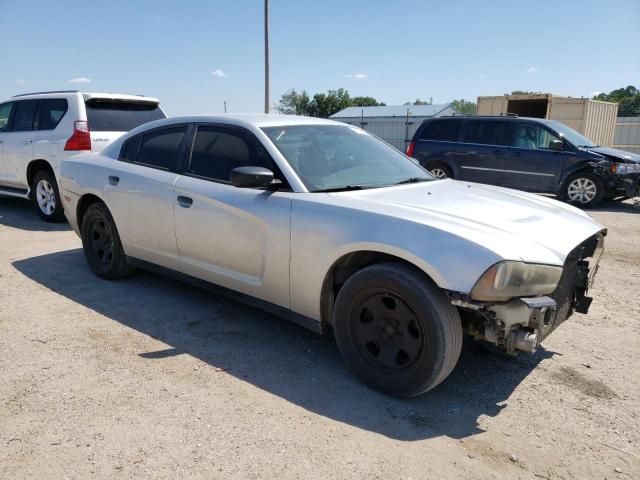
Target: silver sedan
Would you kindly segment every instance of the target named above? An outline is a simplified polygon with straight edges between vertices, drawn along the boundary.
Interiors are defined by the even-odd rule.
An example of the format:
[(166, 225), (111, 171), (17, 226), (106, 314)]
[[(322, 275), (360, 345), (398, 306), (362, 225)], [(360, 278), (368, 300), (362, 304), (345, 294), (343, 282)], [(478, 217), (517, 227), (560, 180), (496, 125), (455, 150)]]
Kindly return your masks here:
[(607, 231), (582, 211), (554, 200), (504, 188), (435, 178), (411, 159), (359, 128), (323, 119), (273, 115), (226, 115), (171, 118), (148, 123), (123, 136), (100, 154), (78, 155), (63, 162), (61, 184), (65, 214), (82, 241), (88, 265), (101, 278), (118, 279), (139, 268), (166, 274), (268, 310), (318, 332), (332, 330), (345, 363), (367, 384), (397, 396), (414, 396), (434, 388), (451, 373), (460, 355), (463, 333), (495, 344), (509, 353), (534, 350), (540, 341), (575, 311), (586, 312), (591, 300), (586, 294)]

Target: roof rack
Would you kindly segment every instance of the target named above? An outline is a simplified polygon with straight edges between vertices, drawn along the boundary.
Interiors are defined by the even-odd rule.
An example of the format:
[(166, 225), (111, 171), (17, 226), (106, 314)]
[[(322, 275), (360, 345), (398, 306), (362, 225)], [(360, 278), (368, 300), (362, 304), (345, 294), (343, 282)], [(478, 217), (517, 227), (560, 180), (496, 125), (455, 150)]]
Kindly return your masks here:
[(506, 116), (515, 117), (519, 117), (519, 115), (514, 113), (500, 113), (500, 116)]
[(26, 93), (15, 95), (12, 98), (20, 97), (25, 96), (43, 94), (47, 94), (68, 93), (77, 93), (80, 91), (76, 90), (59, 90), (55, 91), (48, 91), (36, 92)]

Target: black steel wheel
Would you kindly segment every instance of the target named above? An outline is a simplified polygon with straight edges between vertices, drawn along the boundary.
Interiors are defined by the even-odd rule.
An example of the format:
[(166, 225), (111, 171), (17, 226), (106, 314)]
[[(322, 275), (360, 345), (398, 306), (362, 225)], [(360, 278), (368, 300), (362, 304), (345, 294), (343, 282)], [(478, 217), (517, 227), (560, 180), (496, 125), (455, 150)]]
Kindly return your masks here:
[(337, 297), (333, 314), (333, 325), (336, 341), (342, 357), (354, 373), (369, 386), (400, 397), (416, 396), (435, 387), (449, 375), (455, 366), (460, 354), (462, 342), (462, 327), (458, 311), (449, 301), (445, 294), (422, 272), (413, 267), (401, 263), (387, 262), (367, 267), (353, 274), (342, 287)]

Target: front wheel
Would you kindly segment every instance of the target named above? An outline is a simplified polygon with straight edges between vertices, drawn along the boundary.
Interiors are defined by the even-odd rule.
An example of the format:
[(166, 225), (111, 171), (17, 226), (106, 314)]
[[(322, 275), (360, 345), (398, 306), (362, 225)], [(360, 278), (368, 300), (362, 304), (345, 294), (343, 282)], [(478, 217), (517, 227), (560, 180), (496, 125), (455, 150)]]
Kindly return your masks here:
[(434, 388), (448, 376), (456, 365), (461, 351), (462, 339), (462, 325), (457, 309), (450, 304), (445, 294), (422, 273), (411, 267), (399, 263), (391, 262), (373, 265), (357, 272), (349, 278), (340, 291), (336, 301), (333, 318), (334, 333), (340, 353), (347, 364), (364, 383), (374, 388), (399, 397), (413, 397)]
[(438, 164), (433, 164), (429, 165), (428, 169), (432, 176), (436, 178), (436, 179), (440, 179), (453, 178), (453, 174), (450, 168), (446, 165), (437, 163)]
[(94, 273), (103, 278), (111, 280), (125, 277), (133, 272), (133, 268), (127, 264), (125, 255), (114, 220), (105, 204), (101, 203), (94, 203), (86, 211), (82, 219), (81, 234), (83, 249), (87, 262)]
[(37, 212), (42, 219), (47, 222), (56, 223), (61, 222), (65, 220), (64, 212), (56, 180), (54, 174), (48, 170), (39, 170), (34, 177), (31, 186), (31, 192), (32, 200)]
[(604, 185), (601, 179), (597, 176), (588, 172), (580, 172), (569, 177), (565, 182), (563, 186), (562, 196), (564, 200), (579, 207), (590, 208), (595, 206), (601, 202), (604, 196)]

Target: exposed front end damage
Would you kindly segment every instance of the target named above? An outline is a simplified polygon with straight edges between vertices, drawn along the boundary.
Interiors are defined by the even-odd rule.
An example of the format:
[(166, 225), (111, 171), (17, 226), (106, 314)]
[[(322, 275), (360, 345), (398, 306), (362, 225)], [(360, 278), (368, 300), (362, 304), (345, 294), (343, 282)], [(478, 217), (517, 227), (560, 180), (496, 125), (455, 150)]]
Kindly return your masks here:
[(555, 290), (547, 296), (513, 299), (507, 302), (495, 303), (475, 302), (468, 296), (450, 291), (451, 303), (460, 309), (465, 332), (477, 340), (487, 341), (499, 347), (509, 354), (515, 354), (519, 351), (534, 352), (541, 341), (574, 313), (587, 313), (593, 299), (586, 295), (592, 284), (598, 268), (599, 261), (604, 249), (604, 237), (607, 231), (603, 231), (581, 243), (568, 255), (563, 266), (562, 275)]

